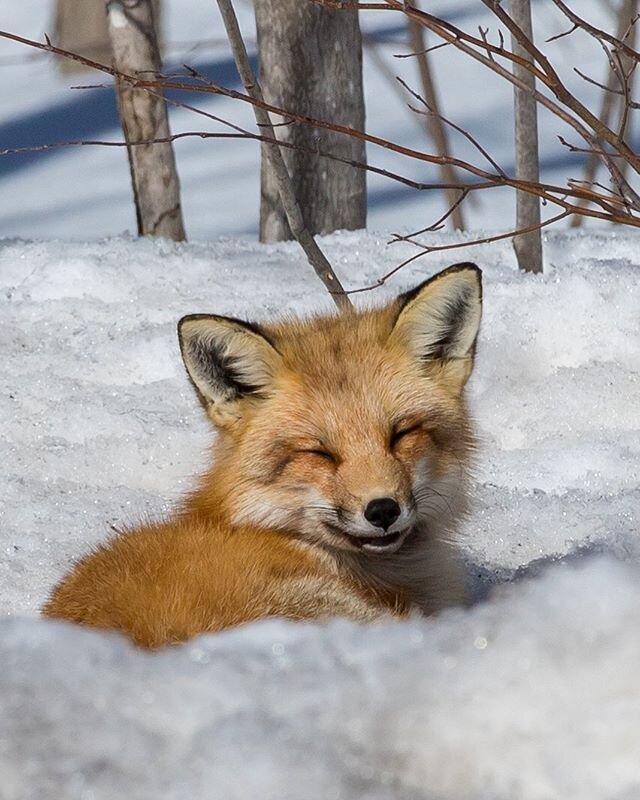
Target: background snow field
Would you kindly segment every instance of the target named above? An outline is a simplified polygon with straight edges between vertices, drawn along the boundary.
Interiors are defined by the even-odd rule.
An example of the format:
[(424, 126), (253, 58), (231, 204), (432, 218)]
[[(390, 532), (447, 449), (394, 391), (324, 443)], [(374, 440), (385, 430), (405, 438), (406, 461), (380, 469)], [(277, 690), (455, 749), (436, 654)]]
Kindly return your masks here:
[[(497, 800), (640, 798), (640, 576), (638, 536), (640, 441), (640, 237), (632, 234), (548, 235), (545, 276), (518, 274), (509, 243), (458, 250), (453, 260), (473, 259), (484, 269), (485, 312), (470, 400), (482, 438), (475, 470), (475, 505), (460, 540), (479, 604), (428, 619), (362, 628), (342, 621), (308, 626), (270, 620), (153, 655), (137, 651), (116, 634), (101, 634), (36, 618), (37, 610), (70, 561), (129, 522), (165, 513), (205, 463), (211, 435), (181, 366), (174, 325), (182, 313), (214, 312), (252, 318), (332, 307), (323, 289), (293, 244), (266, 246), (236, 241), (190, 244), (112, 239), (87, 244), (0, 242), (1, 343), (0, 460), (4, 466), (0, 535), (0, 794), (3, 800), (135, 800), (223, 798)], [(369, 284), (413, 250), (361, 233), (329, 236), (322, 244), (349, 289)], [(404, 269), (380, 291), (356, 296), (359, 302), (379, 302), (452, 262), (440, 253)]]

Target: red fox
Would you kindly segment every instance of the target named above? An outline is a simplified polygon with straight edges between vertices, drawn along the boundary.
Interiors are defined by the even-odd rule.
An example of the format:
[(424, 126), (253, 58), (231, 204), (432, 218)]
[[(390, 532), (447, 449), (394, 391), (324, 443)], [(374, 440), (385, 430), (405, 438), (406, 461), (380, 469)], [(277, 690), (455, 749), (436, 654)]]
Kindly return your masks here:
[(452, 544), (457, 522), (465, 511), (467, 471), (475, 440), (462, 392), (472, 369), (482, 301), (481, 272), (473, 263), (452, 266), (379, 309), (344, 311), (335, 315), (253, 324), (222, 316), (196, 315), (184, 317), (177, 328), (185, 367), (204, 409), (218, 430), (213, 466), (170, 520), (128, 530), (76, 563), (54, 591), (42, 613), (103, 629), (120, 630), (140, 646), (154, 648), (264, 617), (279, 616), (300, 620), (342, 615), (362, 622), (418, 610), (427, 614), (464, 599), (464, 575)]

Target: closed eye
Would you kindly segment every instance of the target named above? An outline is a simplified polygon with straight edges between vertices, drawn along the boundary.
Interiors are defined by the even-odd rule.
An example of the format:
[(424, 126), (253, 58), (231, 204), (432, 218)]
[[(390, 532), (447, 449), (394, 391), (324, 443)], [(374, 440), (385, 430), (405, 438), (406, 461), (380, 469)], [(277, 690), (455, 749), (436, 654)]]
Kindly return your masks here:
[(418, 422), (416, 424), (395, 430), (391, 435), (390, 444), (391, 448), (394, 448), (401, 440), (407, 436), (420, 430), (422, 426)]
[(300, 449), (295, 451), (296, 453), (301, 454), (314, 455), (324, 459), (325, 460), (335, 464), (337, 461), (336, 457), (331, 453), (323, 449), (317, 448), (312, 448), (308, 449)]

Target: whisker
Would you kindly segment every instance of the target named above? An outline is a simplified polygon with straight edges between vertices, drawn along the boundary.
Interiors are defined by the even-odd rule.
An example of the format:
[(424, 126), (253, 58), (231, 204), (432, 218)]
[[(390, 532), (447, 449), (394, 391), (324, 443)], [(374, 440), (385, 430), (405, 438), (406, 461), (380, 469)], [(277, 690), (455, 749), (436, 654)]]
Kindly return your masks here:
[(443, 494), (431, 486), (424, 486), (415, 493), (415, 495), (419, 506), (423, 501), (427, 501), (432, 499), (434, 495), (445, 503), (450, 514), (454, 515), (449, 499)]
[(331, 506), (317, 505), (311, 504), (309, 505), (304, 505), (303, 508), (307, 510), (315, 510), (328, 512), (334, 515), (338, 515), (338, 510)]
[[(419, 513), (422, 509), (426, 509), (440, 515), (444, 509), (442, 503), (446, 507), (449, 513), (453, 516), (453, 509), (445, 496), (435, 497), (432, 495), (418, 495), (418, 505)], [(437, 500), (441, 500), (443, 503), (433, 502)]]
[(265, 506), (277, 511), (292, 512), (303, 512), (308, 510), (319, 511), (326, 513), (334, 517), (338, 515), (338, 510), (331, 506), (312, 504), (307, 505), (303, 504), (283, 505), (279, 505), (261, 496), (258, 501)]

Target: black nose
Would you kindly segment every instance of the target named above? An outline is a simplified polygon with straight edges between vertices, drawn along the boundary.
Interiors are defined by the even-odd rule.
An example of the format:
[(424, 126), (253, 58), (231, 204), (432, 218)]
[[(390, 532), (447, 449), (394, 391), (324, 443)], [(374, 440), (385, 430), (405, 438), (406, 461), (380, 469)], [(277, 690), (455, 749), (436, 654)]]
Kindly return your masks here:
[(392, 498), (378, 498), (369, 502), (365, 509), (364, 514), (365, 518), (374, 526), (382, 528), (386, 530), (397, 520), (401, 513), (400, 505)]

